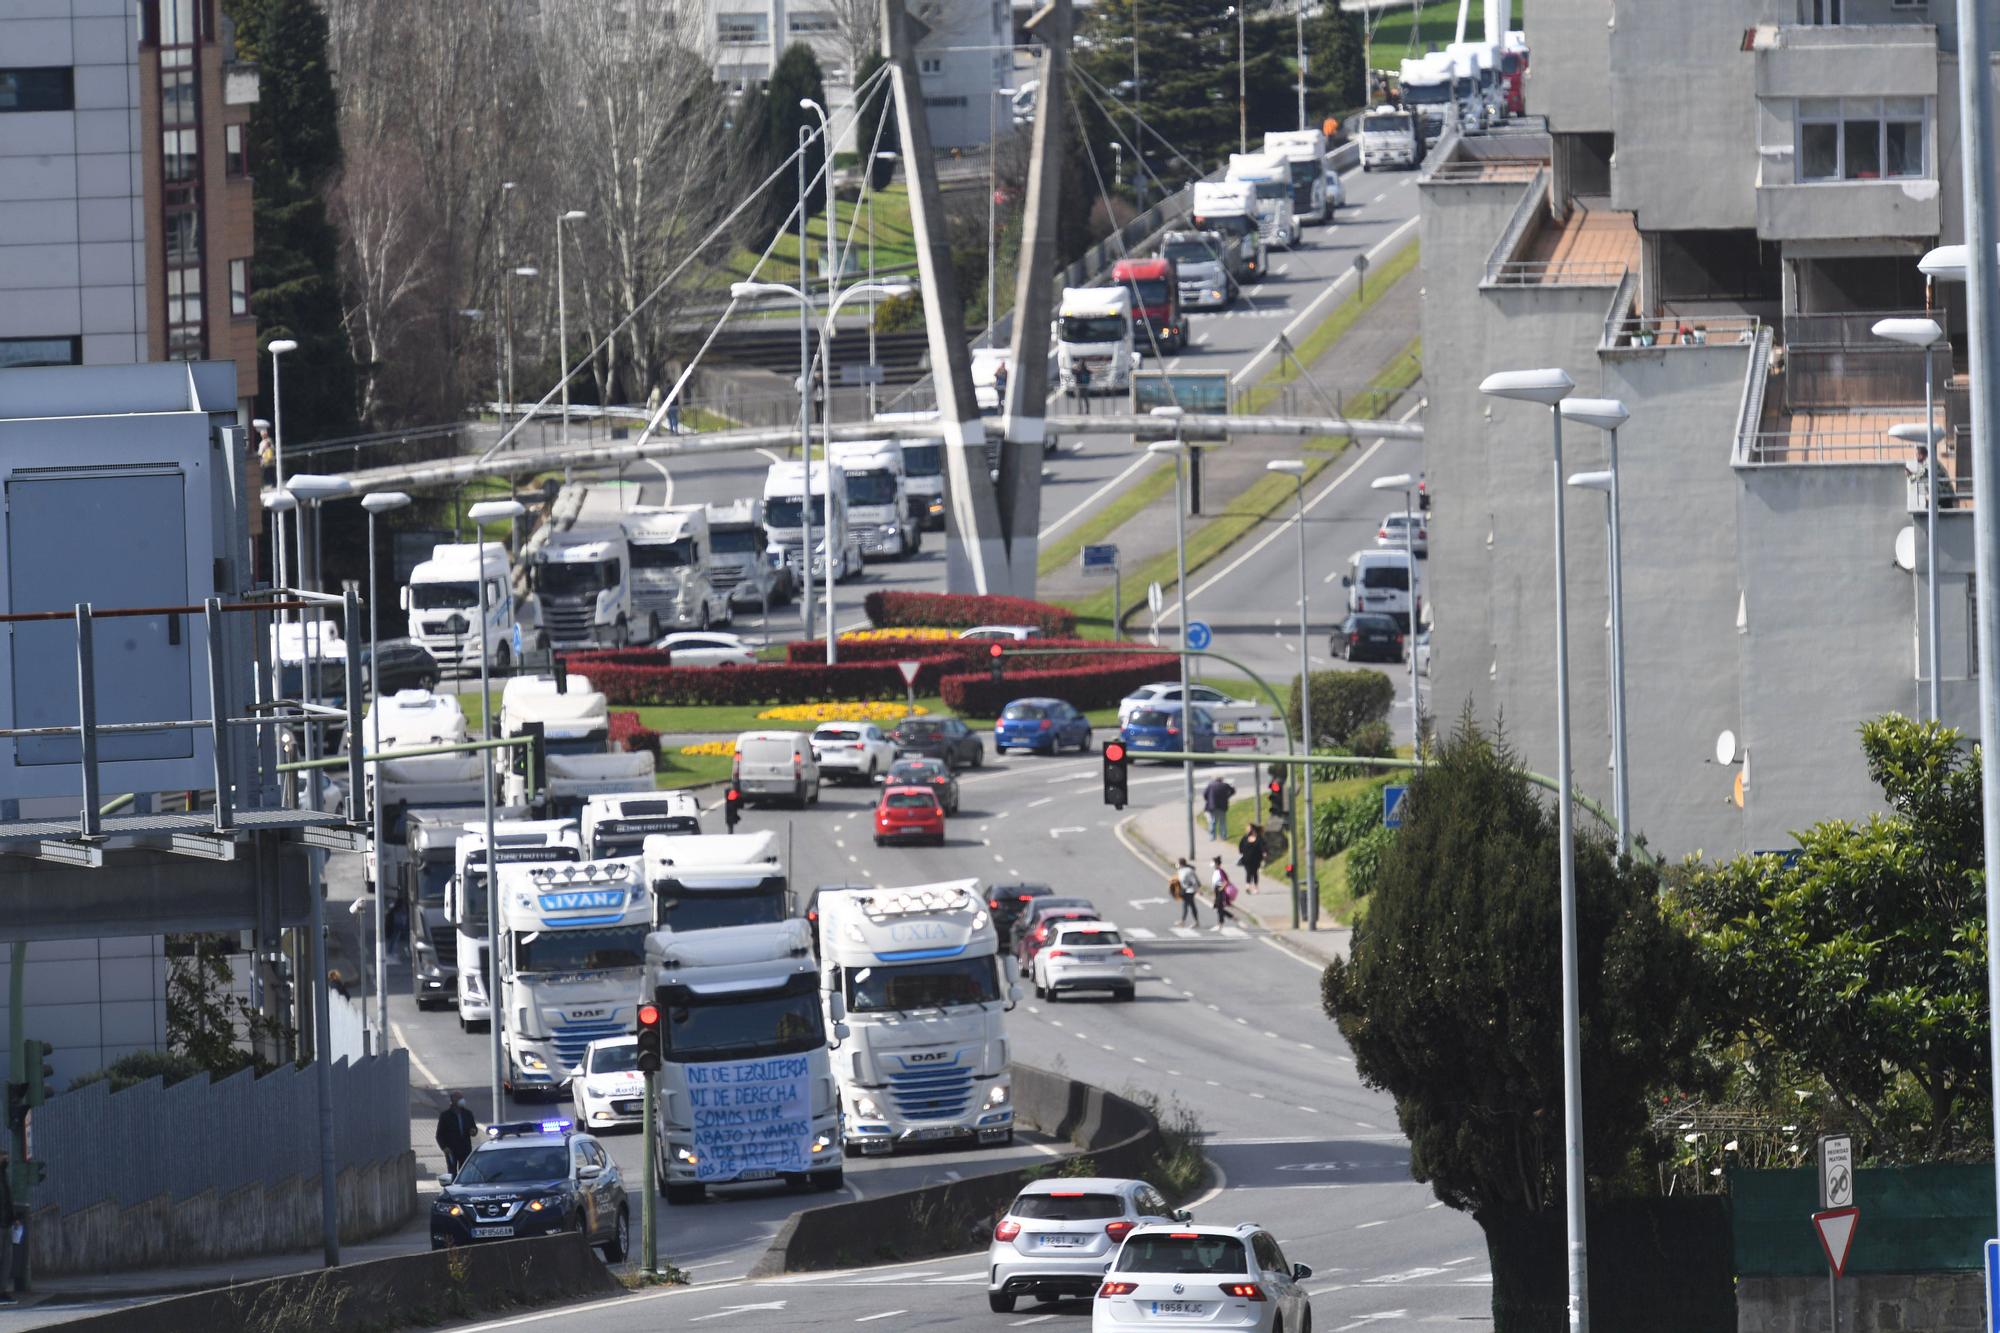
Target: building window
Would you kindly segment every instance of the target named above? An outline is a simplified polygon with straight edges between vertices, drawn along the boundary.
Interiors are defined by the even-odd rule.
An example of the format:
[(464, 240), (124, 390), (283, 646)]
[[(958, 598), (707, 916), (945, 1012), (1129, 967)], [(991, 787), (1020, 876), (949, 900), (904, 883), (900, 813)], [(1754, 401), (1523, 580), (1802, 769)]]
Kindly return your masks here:
[(1812, 25), (1835, 26), (1842, 24), (1843, 0), (1805, 0), (1802, 9), (1804, 13), (1804, 22)]
[(942, 63), (939, 58), (931, 57), (925, 57), (920, 60), (920, 72), (927, 75), (940, 73), (942, 69)]
[(226, 174), (234, 179), (249, 175), (247, 155), (247, 127), (240, 124), (224, 126), (224, 147)]
[(157, 43), (162, 46), (193, 46), (199, 41), (196, 0), (157, 0), (158, 26)]
[(164, 233), (166, 261), (170, 268), (197, 266), (201, 259), (199, 214), (187, 209), (169, 211), (165, 217)]
[(167, 322), (169, 326), (197, 326), (196, 332), (202, 320), (201, 273), (198, 268), (169, 269), (166, 275), (167, 291)]
[(161, 125), (166, 126), (189, 126), (197, 123), (197, 87), (193, 68), (162, 70), (160, 79), (161, 87)]
[(820, 35), (833, 34), (838, 31), (838, 25), (833, 15), (823, 11), (788, 12), (786, 25), (792, 35)]
[(928, 108), (966, 108), (969, 104), (969, 99), (965, 96), (934, 96), (926, 97), (924, 105)]
[(68, 67), (37, 67), (31, 68), (0, 69), (0, 113), (74, 110), (74, 85), (73, 70)]
[(192, 129), (162, 130), (163, 171), (164, 179), (170, 182), (188, 181), (194, 179), (198, 157), (198, 132)]
[(81, 337), (14, 337), (0, 339), (0, 369), (40, 366), (71, 365), (81, 364)]
[(723, 45), (742, 44), (762, 44), (768, 42), (768, 16), (764, 14), (739, 14), (718, 14), (717, 19), (718, 42)]
[(232, 316), (250, 315), (248, 261), (244, 259), (234, 259), (229, 262), (230, 308)]
[(1929, 117), (1927, 99), (1920, 97), (1874, 99), (1801, 99), (1797, 105), (1797, 180), (1804, 182), (1923, 178), (1928, 174), (1926, 128)]

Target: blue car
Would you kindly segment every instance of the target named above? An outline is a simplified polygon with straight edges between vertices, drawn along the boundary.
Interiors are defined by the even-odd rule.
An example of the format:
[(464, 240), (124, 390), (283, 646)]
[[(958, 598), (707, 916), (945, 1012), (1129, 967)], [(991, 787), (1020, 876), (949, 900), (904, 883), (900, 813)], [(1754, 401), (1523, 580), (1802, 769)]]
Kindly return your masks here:
[(1021, 748), (1055, 755), (1067, 746), (1086, 752), (1091, 746), (1092, 725), (1086, 716), (1064, 701), (1050, 698), (1027, 698), (1011, 702), (1003, 710), (995, 726), (995, 751), (1002, 754), (1011, 748)]
[(1183, 743), (1190, 739), (1182, 732), (1182, 705), (1176, 702), (1145, 706), (1134, 711), (1119, 734), (1129, 751), (1138, 754), (1148, 751), (1214, 752), (1215, 726), (1209, 711), (1197, 706), (1193, 711), (1192, 743)]

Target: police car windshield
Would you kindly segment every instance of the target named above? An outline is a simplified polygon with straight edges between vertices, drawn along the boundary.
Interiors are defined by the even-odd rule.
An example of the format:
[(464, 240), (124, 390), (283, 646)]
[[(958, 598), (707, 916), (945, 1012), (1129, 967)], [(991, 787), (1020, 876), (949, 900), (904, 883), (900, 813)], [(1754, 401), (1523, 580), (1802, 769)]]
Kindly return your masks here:
[(848, 1008), (853, 1012), (908, 1010), (997, 1002), (1002, 996), (993, 956), (970, 959), (948, 959), (844, 969)]
[(570, 929), (529, 932), (515, 937), (515, 969), (517, 973), (563, 973), (640, 967), (643, 963), (647, 926), (643, 924), (596, 929)]
[(453, 1180), (453, 1185), (522, 1183), (564, 1179), (568, 1173), (568, 1149), (561, 1145), (535, 1145), (507, 1146), (487, 1145), (479, 1148), (468, 1159)]

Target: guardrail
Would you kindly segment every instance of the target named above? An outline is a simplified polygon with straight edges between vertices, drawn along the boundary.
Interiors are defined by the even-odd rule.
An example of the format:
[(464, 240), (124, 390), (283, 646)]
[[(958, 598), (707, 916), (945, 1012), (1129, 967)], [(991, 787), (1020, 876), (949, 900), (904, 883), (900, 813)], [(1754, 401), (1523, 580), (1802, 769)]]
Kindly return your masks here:
[(1678, 316), (1670, 314), (1658, 317), (1635, 317), (1607, 320), (1604, 347), (1611, 348), (1691, 347), (1712, 344), (1749, 344), (1755, 342), (1763, 326), (1762, 321), (1754, 316), (1711, 317), (1699, 316)]
[[(1484, 281), (1489, 284), (1501, 281), (1501, 275), (1539, 220), (1547, 204), (1550, 188), (1549, 171), (1541, 165), (1530, 178), (1530, 184), (1518, 201), (1508, 222), (1489, 253)], [(1445, 168), (1456, 164), (1444, 163), (1431, 178), (1442, 178)]]
[(1732, 463), (1739, 465), (1747, 463), (1751, 440), (1761, 423), (1765, 396), (1770, 377), (1769, 364), (1773, 330), (1765, 326), (1753, 338), (1740, 405)]
[(1908, 445), (1889, 439), (1883, 431), (1758, 431), (1747, 436), (1741, 462), (1751, 466), (1822, 464), (1901, 464), (1908, 456)]
[(1614, 286), (1621, 282), (1629, 266), (1611, 261), (1511, 261), (1489, 267), (1486, 286)]

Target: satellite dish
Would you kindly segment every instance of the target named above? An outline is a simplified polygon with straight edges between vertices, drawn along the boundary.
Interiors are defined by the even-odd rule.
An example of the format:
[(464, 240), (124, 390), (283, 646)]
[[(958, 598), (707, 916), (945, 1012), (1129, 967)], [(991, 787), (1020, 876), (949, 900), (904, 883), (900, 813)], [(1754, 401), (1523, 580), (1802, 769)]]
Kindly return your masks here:
[(1737, 752), (1737, 738), (1733, 731), (1726, 729), (1718, 735), (1715, 746), (1715, 759), (1718, 764), (1727, 765), (1734, 763)]
[(1916, 565), (1916, 533), (1913, 525), (1902, 528), (1896, 535), (1893, 548), (1895, 564), (1906, 572), (1913, 572)]

